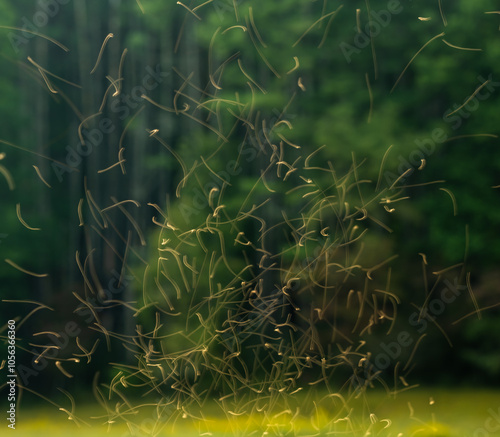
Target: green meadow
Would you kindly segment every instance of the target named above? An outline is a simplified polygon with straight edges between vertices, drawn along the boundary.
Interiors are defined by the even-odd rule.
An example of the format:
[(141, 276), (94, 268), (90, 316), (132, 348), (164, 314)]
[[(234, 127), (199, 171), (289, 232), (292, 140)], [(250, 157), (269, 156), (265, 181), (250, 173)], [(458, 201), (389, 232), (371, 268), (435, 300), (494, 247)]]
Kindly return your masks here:
[(107, 423), (109, 419), (94, 404), (80, 405), (75, 411), (78, 423), (68, 419), (68, 413), (50, 407), (30, 408), (21, 408), (18, 414), (15, 436), (20, 437), (43, 436), (51, 437), (68, 436), (116, 437), (135, 436), (230, 436), (325, 436), (329, 435), (350, 436), (433, 436), (437, 437), (488, 436), (500, 436), (500, 391), (485, 389), (450, 389), (426, 387), (407, 390), (394, 396), (380, 391), (372, 391), (362, 397), (348, 402), (348, 414), (340, 401), (336, 403), (342, 414), (332, 404), (330, 408), (319, 397), (309, 414), (285, 411), (277, 411), (275, 415), (257, 413), (236, 415), (217, 413), (217, 407), (210, 404), (201, 418), (180, 415), (177, 419), (163, 418), (155, 423), (153, 409), (138, 410), (137, 414), (128, 415), (126, 421), (135, 424), (128, 427), (123, 420), (114, 418), (114, 423)]
[[(0, 407), (0, 435), (61, 437), (204, 436), (500, 437), (500, 243), (500, 57), (498, 0), (16, 0), (0, 0)], [(15, 431), (6, 426), (16, 416)]]

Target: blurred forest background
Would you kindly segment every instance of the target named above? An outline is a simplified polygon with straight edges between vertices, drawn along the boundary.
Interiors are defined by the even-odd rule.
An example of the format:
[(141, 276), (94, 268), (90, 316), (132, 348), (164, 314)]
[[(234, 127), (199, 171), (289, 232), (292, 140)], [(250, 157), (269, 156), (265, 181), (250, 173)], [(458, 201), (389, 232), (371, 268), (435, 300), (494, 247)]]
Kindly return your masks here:
[[(155, 350), (180, 354), (188, 345), (206, 344), (208, 332), (177, 335), (205, 322), (221, 332), (237, 323), (223, 323), (238, 313), (240, 325), (256, 316), (258, 308), (281, 312), (273, 327), (291, 322), (312, 342), (300, 346), (303, 356), (319, 362), (365, 340), (379, 370), (399, 368), (403, 383), (500, 384), (499, 295), (500, 153), (498, 136), (500, 93), (500, 18), (494, 0), (282, 1), (225, 0), (176, 2), (160, 0), (81, 0), (23, 1), (0, 1), (0, 36), (1, 198), (0, 231), (1, 325), (12, 317), (18, 319), (18, 362), (26, 386), (41, 391), (73, 384), (88, 387), (98, 369), (110, 381), (118, 372), (109, 362), (134, 364), (150, 333), (159, 329), (168, 339)], [(57, 332), (64, 347), (42, 367), (33, 362), (56, 337), (37, 332)], [(220, 296), (228, 294), (219, 320), (204, 306), (206, 296)], [(363, 250), (348, 251), (345, 234), (358, 236), (365, 229)], [(213, 353), (224, 357), (236, 348), (222, 333)], [(233, 337), (247, 341), (249, 351), (263, 339), (241, 329)], [(244, 304), (252, 288), (265, 306)], [(53, 364), (57, 359), (74, 378), (73, 382)], [(278, 349), (270, 339), (262, 349)], [(277, 298), (273, 293), (283, 287), (289, 290)], [(382, 377), (391, 382), (393, 369)]]

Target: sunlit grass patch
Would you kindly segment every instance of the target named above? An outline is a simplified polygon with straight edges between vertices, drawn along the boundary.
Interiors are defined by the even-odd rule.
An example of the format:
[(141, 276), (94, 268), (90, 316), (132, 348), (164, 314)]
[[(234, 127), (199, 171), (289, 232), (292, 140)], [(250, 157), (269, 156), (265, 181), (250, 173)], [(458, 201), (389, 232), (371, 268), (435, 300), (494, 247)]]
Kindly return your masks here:
[[(46, 408), (23, 408), (20, 412), (16, 435), (21, 437), (42, 436), (56, 437), (61, 436), (123, 437), (136, 436), (211, 436), (215, 437), (246, 436), (321, 436), (334, 435), (355, 437), (382, 436), (460, 437), (464, 435), (471, 436), (491, 423), (495, 423), (495, 414), (500, 404), (500, 393), (490, 390), (418, 388), (389, 397), (386, 392), (374, 391), (349, 403), (349, 409), (344, 415), (322, 404), (320, 397), (305, 405), (305, 397), (301, 395), (296, 397), (298, 409), (285, 409), (271, 413), (263, 411), (243, 412), (225, 411), (216, 403), (208, 403), (198, 416), (188, 415), (182, 411), (175, 417), (155, 417), (156, 407), (138, 409), (133, 419), (127, 421), (113, 420), (111, 424), (107, 423), (102, 410), (95, 405), (80, 405), (78, 417), (87, 423), (78, 425), (68, 420), (65, 413)], [(491, 431), (492, 436), (500, 434)]]
[[(26, 144), (37, 145), (35, 175), (52, 194), (41, 196), (37, 206), (50, 222), (49, 206), (64, 203), (63, 179), (71, 189), (64, 221), (46, 228), (30, 210), (23, 194), (12, 215), (36, 253), (18, 257), (16, 243), (3, 260), (13, 274), (29, 276), (30, 289), (5, 300), (20, 330), (16, 335), (19, 394), (49, 391), (39, 397), (53, 404), (53, 410), (19, 407), (19, 435), (204, 436), (420, 436), (449, 437), (480, 429), (497, 400), (481, 401), (477, 392), (408, 390), (417, 375), (453, 361), (434, 339), (451, 342), (447, 332), (456, 317), (481, 316), (496, 303), (478, 301), (467, 263), (470, 258), (469, 226), (453, 235), (451, 268), (441, 265), (451, 259), (414, 242), (424, 235), (439, 242), (432, 218), (412, 206), (439, 193), (439, 214), (450, 219), (461, 213), (461, 203), (438, 172), (429, 172), (437, 143), (453, 141), (444, 133), (413, 139), (378, 116), (387, 102), (383, 96), (405, 92), (423, 52), (438, 46), (440, 34), (422, 35), (401, 75), (386, 71), (380, 81), (362, 68), (362, 94), (349, 93), (356, 83), (345, 78), (324, 76), (315, 67), (333, 56), (336, 43), (321, 52), (336, 13), (327, 2), (297, 2), (298, 9), (273, 2), (226, 1), (229, 11), (217, 17), (211, 1), (196, 6), (148, 0), (140, 18), (124, 11), (122, 22), (134, 22), (134, 36), (108, 33), (104, 21), (92, 25), (107, 32), (88, 32), (86, 20), (76, 20), (76, 42), (68, 32), (59, 32), (74, 47), (59, 64), (42, 42), (23, 53), (45, 93), (58, 94), (52, 103), (30, 87), (24, 98), (36, 95), (36, 143), (24, 124), (23, 147), (0, 139), (2, 146), (27, 151)], [(71, 268), (43, 262), (45, 254), (34, 240), (47, 228), (54, 232), (49, 241), (71, 241)], [(466, 358), (495, 377), (498, 355), (476, 354), (478, 340), (490, 347), (479, 329)], [(179, 6), (189, 14), (173, 47), (173, 29), (156, 20)], [(8, 190), (31, 183), (14, 165), (12, 171), (0, 165)], [(58, 119), (51, 108), (68, 103), (75, 113)], [(418, 359), (434, 348), (438, 356), (419, 369)], [(405, 159), (391, 137), (414, 148)], [(74, 2), (76, 16), (87, 16), (87, 2)], [(48, 72), (57, 66), (65, 77), (82, 79), (77, 85)], [(56, 275), (74, 270), (70, 283), (60, 285)], [(37, 33), (32, 35), (59, 49), (67, 46)], [(369, 110), (367, 124), (360, 128), (358, 111)], [(140, 40), (157, 43), (144, 45), (147, 57), (136, 52)], [(270, 21), (289, 8), (279, 27)], [(77, 400), (78, 382), (85, 386), (86, 396)], [(66, 396), (60, 405), (55, 401), (56, 387)], [(61, 101), (66, 85), (78, 87)], [(369, 61), (377, 69), (374, 41)], [(454, 137), (495, 136), (486, 132)], [(57, 142), (56, 130), (68, 130)], [(158, 25), (170, 35), (154, 33)], [(103, 16), (116, 16), (105, 6)], [(392, 94), (386, 84), (395, 78)], [(74, 61), (78, 68), (61, 68)], [(446, 50), (460, 48), (446, 43)], [(397, 100), (390, 113), (396, 115)]]

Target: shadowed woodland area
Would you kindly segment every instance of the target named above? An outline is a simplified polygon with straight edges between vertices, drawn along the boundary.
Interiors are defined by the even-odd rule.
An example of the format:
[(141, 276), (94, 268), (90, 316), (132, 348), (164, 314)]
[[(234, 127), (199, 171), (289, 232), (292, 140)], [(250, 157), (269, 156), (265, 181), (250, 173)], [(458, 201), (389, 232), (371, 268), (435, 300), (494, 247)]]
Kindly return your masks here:
[[(498, 296), (500, 155), (498, 137), (500, 11), (495, 1), (399, 1), (219, 0), (180, 2), (153, 0), (0, 1), (0, 116), (0, 209), (1, 343), (7, 345), (7, 320), (16, 320), (18, 389), (27, 402), (54, 403), (79, 425), (87, 422), (75, 413), (80, 398), (100, 406), (107, 423), (126, 423), (132, 436), (145, 431), (133, 414), (147, 414), (156, 425), (145, 435), (162, 435), (163, 425), (187, 419), (197, 424), (199, 434), (215, 432), (204, 416), (222, 413), (229, 423), (260, 414), (275, 425), (254, 424), (233, 435), (250, 435), (255, 428), (273, 435), (302, 435), (304, 417), (317, 414), (313, 432), (359, 434), (360, 428), (350, 420), (350, 405), (372, 389), (382, 389), (394, 395), (420, 385), (496, 387), (500, 382)], [(367, 413), (365, 431), (382, 436), (385, 425)]]

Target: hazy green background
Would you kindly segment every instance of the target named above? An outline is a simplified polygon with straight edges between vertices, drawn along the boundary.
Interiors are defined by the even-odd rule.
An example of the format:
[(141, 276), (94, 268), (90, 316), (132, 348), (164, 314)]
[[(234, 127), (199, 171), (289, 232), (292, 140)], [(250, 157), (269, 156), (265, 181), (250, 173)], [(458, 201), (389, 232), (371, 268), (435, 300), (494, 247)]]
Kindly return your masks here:
[[(372, 265), (398, 255), (375, 281), (383, 289), (390, 274), (390, 290), (400, 299), (399, 314), (392, 331), (375, 327), (371, 337), (349, 327), (349, 315), (339, 316), (339, 327), (357, 344), (364, 338), (374, 357), (406, 331), (413, 343), (396, 354), (383, 378), (392, 384), (394, 366), (405, 366), (416, 342), (425, 332), (405, 379), (409, 384), (430, 383), (450, 387), (475, 385), (493, 387), (500, 383), (498, 296), (500, 247), (496, 242), (500, 222), (498, 112), (500, 102), (499, 19), (495, 1), (326, 1), (290, 0), (260, 2), (249, 0), (215, 0), (189, 13), (204, 2), (186, 2), (184, 6), (165, 0), (111, 0), (24, 2), (0, 2), (0, 103), (2, 170), (0, 177), (0, 316), (4, 322), (14, 317), (19, 322), (41, 303), (51, 307), (34, 312), (18, 329), (18, 365), (23, 364), (29, 387), (49, 397), (58, 395), (57, 388), (87, 392), (97, 371), (108, 382), (119, 372), (111, 363), (133, 364), (137, 361), (135, 345), (126, 339), (141, 324), (144, 333), (155, 329), (155, 305), (139, 313), (113, 300), (127, 301), (135, 310), (163, 297), (156, 282), (162, 237), (162, 215), (149, 204), (157, 204), (180, 231), (171, 240), (187, 259), (203, 259), (200, 245), (179, 233), (202, 226), (210, 211), (210, 188), (225, 178), (224, 204), (229, 217), (271, 198), (259, 214), (270, 225), (283, 222), (282, 210), (299, 221), (307, 202), (295, 188), (310, 176), (323, 194), (339, 196), (330, 172), (319, 170), (299, 171), (284, 180), (274, 169), (266, 176), (269, 189), (258, 180), (272, 158), (271, 148), (264, 154), (248, 132), (265, 142), (265, 128), (284, 119), (272, 140), (278, 145), (281, 133), (293, 146), (285, 143), (287, 162), (303, 167), (305, 158), (322, 146), (309, 165), (333, 169), (340, 180), (357, 163), (358, 180), (373, 181), (347, 192), (345, 200), (355, 206), (368, 205), (374, 221), (358, 223), (369, 230), (360, 264)], [(173, 334), (189, 327), (213, 283), (198, 281), (196, 297), (176, 301), (178, 291), (170, 285), (166, 292), (183, 316), (162, 327), (164, 335), (172, 335), (172, 352), (182, 351), (184, 339)], [(228, 241), (225, 266), (219, 272), (219, 284), (233, 284), (231, 273), (251, 264), (247, 279), (259, 275), (257, 252), (245, 253), (237, 243), (231, 223), (216, 226)], [(53, 338), (36, 336), (41, 331), (61, 332), (67, 341), (59, 358), (81, 357), (82, 363), (62, 362), (73, 378), (66, 378), (51, 360), (45, 368), (33, 371), (33, 360)], [(447, 280), (466, 288), (424, 328), (411, 316), (438, 296)], [(390, 186), (410, 167), (414, 171), (400, 182), (402, 202), (386, 205), (364, 202)], [(296, 244), (279, 232), (267, 234), (266, 249), (277, 254)], [(96, 309), (100, 324), (117, 335), (109, 345), (90, 310), (81, 307), (84, 300)], [(268, 293), (287, 275), (272, 271), (262, 277)], [(245, 225), (245, 238), (256, 242), (262, 235), (257, 221)], [(292, 256), (286, 251), (280, 259), (282, 269), (297, 268)], [(329, 340), (316, 356), (330, 356), (339, 339)], [(328, 337), (332, 325), (318, 321), (317, 332), (322, 341)], [(47, 276), (40, 278), (22, 273), (4, 260), (10, 260), (26, 270)], [(200, 343), (210, 336), (199, 325), (193, 341)], [(357, 275), (347, 289), (363, 290), (363, 279)], [(173, 281), (183, 286), (185, 279), (168, 265)], [(302, 260), (314, 253), (307, 244), (297, 252)], [(101, 301), (88, 290), (113, 290)], [(204, 240), (210, 248), (219, 245), (219, 233)], [(90, 364), (75, 339), (89, 351), (96, 344)], [(77, 154), (81, 134), (91, 147)], [(113, 32), (92, 75), (105, 37)], [(37, 65), (56, 76), (45, 73), (55, 93), (51, 92)], [(295, 302), (306, 306), (316, 298), (301, 296)], [(156, 311), (172, 311), (166, 298)], [(27, 225), (40, 230), (30, 230), (19, 221), (16, 204)], [(46, 38), (19, 29), (45, 35), (64, 45), (68, 51)], [(193, 168), (189, 180), (179, 188), (180, 180)], [(338, 227), (334, 215), (322, 219)], [(33, 166), (37, 167), (50, 188), (42, 182)], [(432, 274), (460, 263), (442, 275)], [(474, 315), (474, 298), (482, 312)], [(338, 314), (326, 312), (328, 323)], [(122, 205), (98, 212), (126, 199)], [(122, 157), (126, 161), (107, 170)]]

